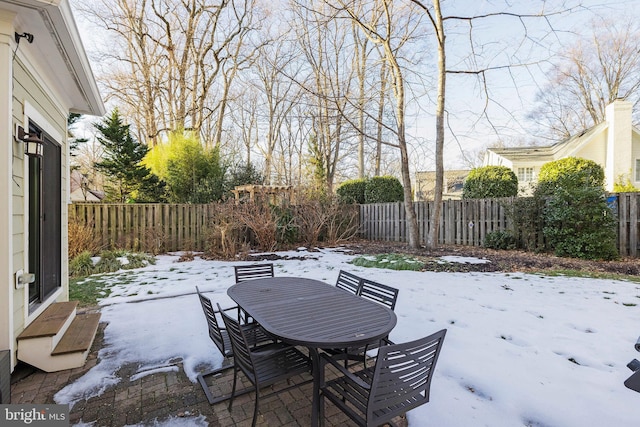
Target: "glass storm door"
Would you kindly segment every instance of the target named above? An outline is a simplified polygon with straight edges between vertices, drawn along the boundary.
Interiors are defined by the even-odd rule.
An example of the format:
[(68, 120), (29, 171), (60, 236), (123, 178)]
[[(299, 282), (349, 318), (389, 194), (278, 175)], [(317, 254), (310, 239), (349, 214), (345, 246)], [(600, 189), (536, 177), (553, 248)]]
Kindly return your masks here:
[(29, 167), (29, 212), (28, 216), (29, 238), (28, 248), (30, 273), (35, 273), (35, 281), (29, 285), (29, 302), (31, 306), (36, 305), (42, 302), (61, 286), (61, 147), (35, 126), (30, 125), (29, 132), (37, 133), (44, 142), (42, 158), (34, 157), (29, 157), (28, 161)]

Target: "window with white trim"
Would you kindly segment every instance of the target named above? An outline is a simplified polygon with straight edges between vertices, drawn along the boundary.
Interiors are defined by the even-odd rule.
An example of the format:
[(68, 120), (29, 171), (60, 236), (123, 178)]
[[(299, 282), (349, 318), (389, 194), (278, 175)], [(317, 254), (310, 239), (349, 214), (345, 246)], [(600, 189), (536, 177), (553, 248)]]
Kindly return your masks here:
[(517, 177), (519, 182), (528, 182), (533, 181), (534, 175), (534, 171), (533, 167), (526, 167), (522, 168), (518, 168), (517, 171)]

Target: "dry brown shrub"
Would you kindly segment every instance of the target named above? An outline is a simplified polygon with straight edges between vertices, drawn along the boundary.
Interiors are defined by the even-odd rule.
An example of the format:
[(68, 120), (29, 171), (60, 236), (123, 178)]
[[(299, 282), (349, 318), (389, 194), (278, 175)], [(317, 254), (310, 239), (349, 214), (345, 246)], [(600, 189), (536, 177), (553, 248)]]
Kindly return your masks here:
[(70, 221), (68, 224), (68, 255), (70, 259), (72, 259), (84, 251), (87, 251), (94, 255), (98, 254), (102, 248), (94, 230), (93, 224), (85, 224), (75, 221)]
[(298, 228), (299, 237), (304, 244), (308, 246), (316, 245), (319, 240), (321, 234), (325, 228), (328, 218), (326, 208), (320, 200), (314, 200), (307, 198), (295, 206), (295, 222)]
[(326, 240), (328, 244), (333, 245), (339, 244), (348, 241), (357, 236), (359, 229), (359, 206), (354, 204), (347, 205), (340, 203), (335, 197), (327, 207), (328, 213), (326, 227)]
[(243, 230), (244, 226), (235, 203), (231, 199), (229, 201), (218, 203), (214, 212), (209, 220), (209, 226), (206, 241), (206, 251), (208, 255), (225, 258), (234, 258), (241, 250), (246, 250), (246, 246), (243, 239), (244, 235)]
[(188, 251), (184, 253), (179, 257), (178, 262), (189, 262), (194, 260), (195, 258), (194, 252)]
[(166, 252), (166, 239), (165, 234), (162, 228), (158, 226), (159, 227), (151, 227), (145, 230), (144, 243), (140, 246), (144, 251), (150, 253), (154, 256)]
[(236, 206), (238, 214), (243, 224), (247, 226), (254, 234), (259, 247), (263, 251), (271, 251), (276, 249), (277, 243), (278, 219), (271, 206), (266, 203), (245, 203)]

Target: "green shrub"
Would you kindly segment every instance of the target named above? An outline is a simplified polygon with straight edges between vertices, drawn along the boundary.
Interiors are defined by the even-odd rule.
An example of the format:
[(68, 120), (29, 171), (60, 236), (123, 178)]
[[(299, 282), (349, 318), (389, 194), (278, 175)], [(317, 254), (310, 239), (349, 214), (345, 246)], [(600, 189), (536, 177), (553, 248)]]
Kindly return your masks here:
[(512, 250), (517, 247), (516, 243), (516, 239), (513, 234), (508, 231), (493, 231), (486, 234), (483, 244), (484, 247), (493, 249), (508, 250)]
[(570, 191), (587, 187), (598, 187), (602, 188), (604, 184), (604, 171), (602, 167), (593, 161), (581, 158), (573, 157), (569, 157), (546, 163), (541, 167), (538, 178), (538, 182), (534, 193), (542, 196), (555, 194), (558, 189), (562, 188)]
[(632, 183), (630, 178), (630, 174), (621, 174), (618, 178), (614, 184), (613, 189), (613, 193), (632, 192), (640, 192), (640, 188), (635, 187)]
[(540, 252), (545, 250), (543, 235), (544, 221), (544, 208), (545, 200), (539, 196), (521, 197), (513, 199), (512, 203), (504, 206), (507, 216), (514, 224), (515, 230), (518, 230), (518, 235), (514, 236), (517, 246), (528, 251)]
[(618, 257), (616, 246), (616, 221), (607, 204), (604, 188), (604, 172), (601, 166), (590, 160), (573, 157), (569, 157), (544, 164), (540, 171), (537, 185), (533, 196), (544, 201), (543, 213), (544, 217), (543, 232), (546, 242), (546, 247), (557, 255), (588, 259), (614, 259)]
[(125, 255), (128, 261), (129, 262), (121, 266), (121, 268), (126, 269), (132, 269), (144, 267), (148, 265), (155, 265), (155, 257), (142, 253), (127, 253)]
[(104, 273), (113, 272), (117, 271), (123, 267), (118, 257), (122, 256), (115, 251), (107, 251), (109, 250), (100, 252), (100, 260), (96, 263), (94, 272), (99, 273)]
[(399, 202), (404, 200), (404, 193), (403, 186), (397, 178), (390, 176), (382, 176), (378, 177), (373, 177), (366, 182), (365, 191), (365, 203), (382, 203)]
[(512, 170), (503, 166), (485, 166), (471, 170), (464, 183), (462, 197), (467, 199), (511, 197), (517, 195), (518, 187), (518, 181), (516, 176)]
[(365, 191), (367, 180), (363, 179), (354, 179), (343, 182), (337, 189), (336, 193), (340, 201), (344, 203), (350, 203), (365, 204)]
[(353, 265), (370, 268), (383, 268), (395, 270), (401, 270), (420, 271), (424, 268), (424, 263), (410, 256), (399, 254), (389, 253), (391, 254), (378, 254), (374, 256), (360, 256), (351, 261)]
[(69, 275), (72, 277), (85, 277), (93, 274), (94, 270), (94, 266), (91, 252), (87, 251), (83, 251), (71, 259), (69, 263)]
[(298, 241), (299, 235), (299, 231), (295, 221), (295, 217), (291, 207), (272, 206), (273, 211), (277, 219), (277, 242), (286, 245), (293, 244)]
[(604, 192), (601, 187), (588, 187), (574, 189), (558, 188), (552, 197), (548, 198), (545, 208), (545, 218), (544, 235), (550, 248), (559, 256), (566, 256), (587, 259), (601, 259), (608, 260), (617, 259), (619, 255), (616, 246), (616, 220), (607, 204)]

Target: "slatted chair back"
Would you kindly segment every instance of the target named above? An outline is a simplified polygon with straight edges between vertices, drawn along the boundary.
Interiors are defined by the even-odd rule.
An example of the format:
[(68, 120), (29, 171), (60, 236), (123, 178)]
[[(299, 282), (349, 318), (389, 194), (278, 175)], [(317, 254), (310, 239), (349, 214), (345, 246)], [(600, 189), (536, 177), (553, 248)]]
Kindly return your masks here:
[(228, 335), (224, 326), (221, 327), (216, 316), (216, 312), (209, 298), (205, 297), (199, 290), (197, 286), (196, 287), (197, 292), (207, 322), (210, 338), (218, 348), (224, 357), (231, 357), (233, 354)]
[(360, 285), (361, 279), (360, 277), (346, 271), (340, 270), (336, 283), (336, 287), (344, 290), (352, 294), (357, 295), (360, 289)]
[(251, 357), (251, 347), (239, 322), (221, 310), (221, 309), (218, 303), (218, 309), (221, 314), (233, 348), (234, 362), (238, 368), (240, 368), (253, 384), (255, 384), (257, 379), (253, 363)]
[[(252, 352), (244, 330), (237, 321), (221, 310), (222, 317), (230, 337), (234, 355), (234, 378), (231, 396), (229, 403), (229, 409), (231, 409), (236, 389), (238, 371), (242, 371), (254, 386), (255, 390), (255, 400), (252, 427), (256, 426), (260, 397), (260, 388), (300, 374), (311, 372), (312, 364), (311, 359), (305, 355), (293, 346), (283, 343), (273, 343), (258, 347)], [(272, 393), (279, 393), (307, 383), (312, 380), (296, 383)]]
[(412, 409), (428, 402), (430, 397), (430, 388), (436, 363), (441, 350), (446, 331), (445, 329), (428, 336), (411, 342), (380, 347), (374, 371), (367, 407), (367, 425), (376, 426), (381, 425), (385, 422)]
[(385, 285), (376, 282), (368, 279), (363, 278), (361, 281), (359, 295), (363, 298), (376, 302), (394, 310), (396, 303), (399, 291), (398, 289)]
[[(392, 419), (428, 402), (430, 398), (430, 388), (436, 363), (442, 346), (446, 330), (442, 330), (424, 338), (401, 344), (393, 344), (380, 347), (375, 366), (354, 371), (342, 366), (336, 358), (321, 353), (320, 389), (322, 401), (320, 407), (321, 416), (324, 415), (325, 398), (329, 400), (361, 427), (375, 427), (389, 423)], [(328, 362), (340, 373), (327, 382), (324, 379), (325, 366)]]
[(234, 266), (235, 274), (235, 279), (236, 283), (238, 283), (249, 280), (264, 278), (274, 277), (274, 268), (272, 262), (267, 264), (255, 264), (238, 266)]

